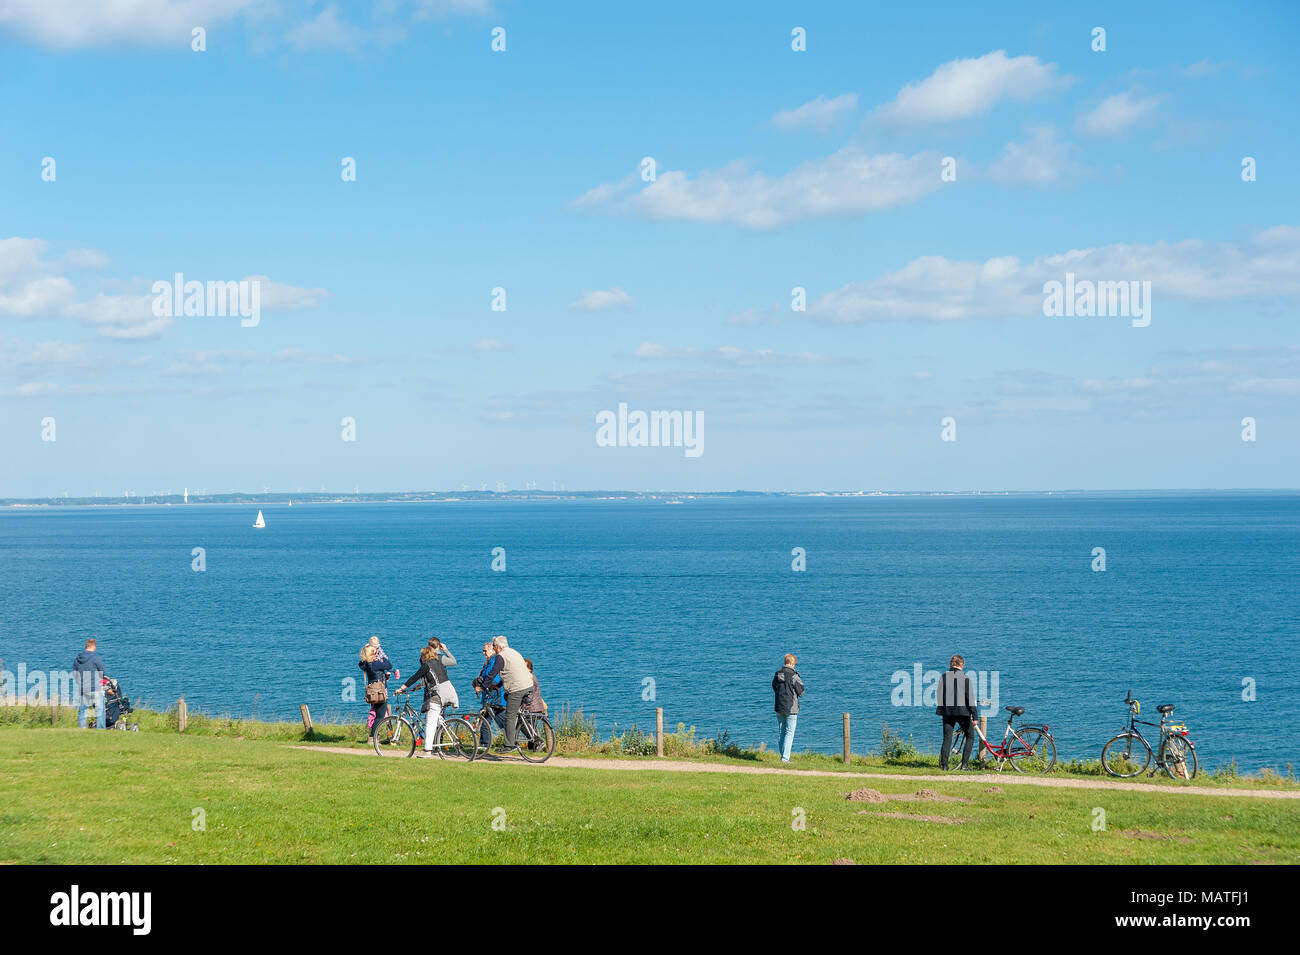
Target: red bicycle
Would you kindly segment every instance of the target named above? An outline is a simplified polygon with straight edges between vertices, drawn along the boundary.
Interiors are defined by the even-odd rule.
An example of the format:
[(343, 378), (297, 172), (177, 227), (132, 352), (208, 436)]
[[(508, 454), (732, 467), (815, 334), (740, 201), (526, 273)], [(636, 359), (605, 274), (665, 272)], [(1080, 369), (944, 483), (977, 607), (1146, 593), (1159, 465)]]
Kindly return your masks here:
[[(982, 749), (997, 763), (997, 769), (1000, 773), (1008, 763), (1016, 771), (1023, 774), (1047, 774), (1054, 768), (1056, 761), (1056, 747), (1047, 725), (1032, 725), (1012, 726), (1013, 720), (1025, 713), (1025, 707), (1007, 705), (1008, 717), (1000, 744), (990, 744), (976, 719), (970, 722), (978, 735)], [(960, 759), (966, 745), (966, 735), (964, 729), (958, 729), (954, 735), (949, 759)], [(988, 705), (986, 701), (981, 701), (981, 706)]]

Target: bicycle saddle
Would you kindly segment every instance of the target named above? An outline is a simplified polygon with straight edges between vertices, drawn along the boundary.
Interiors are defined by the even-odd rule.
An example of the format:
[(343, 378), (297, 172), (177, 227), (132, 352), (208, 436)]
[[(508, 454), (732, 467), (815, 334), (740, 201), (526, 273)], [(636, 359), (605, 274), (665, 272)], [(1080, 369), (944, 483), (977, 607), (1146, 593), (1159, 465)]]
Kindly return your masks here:
[(1175, 709), (1174, 705), (1170, 704), (1165, 704), (1157, 706), (1157, 711), (1164, 714), (1171, 713)]
[(1013, 716), (1019, 716), (1024, 714), (1026, 708), (1018, 706), (1006, 706), (1005, 710), (1009, 712)]

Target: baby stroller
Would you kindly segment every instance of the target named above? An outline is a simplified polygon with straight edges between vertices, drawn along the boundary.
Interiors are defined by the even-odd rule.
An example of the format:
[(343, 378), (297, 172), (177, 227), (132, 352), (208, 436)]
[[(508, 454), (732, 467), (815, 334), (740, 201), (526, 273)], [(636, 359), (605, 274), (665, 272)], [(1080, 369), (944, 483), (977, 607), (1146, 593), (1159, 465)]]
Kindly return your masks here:
[(104, 697), (104, 707), (106, 728), (124, 731), (139, 731), (139, 723), (128, 723), (126, 717), (134, 711), (131, 701), (123, 695), (118, 681), (107, 677), (103, 681)]

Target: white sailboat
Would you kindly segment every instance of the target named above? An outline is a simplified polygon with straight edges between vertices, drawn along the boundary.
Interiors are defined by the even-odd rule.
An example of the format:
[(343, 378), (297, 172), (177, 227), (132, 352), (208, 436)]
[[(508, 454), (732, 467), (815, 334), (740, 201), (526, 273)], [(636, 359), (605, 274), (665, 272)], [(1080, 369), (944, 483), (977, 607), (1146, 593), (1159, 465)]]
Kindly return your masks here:
[(252, 526), (256, 528), (265, 528), (266, 525), (262, 511), (259, 509), (256, 520)]

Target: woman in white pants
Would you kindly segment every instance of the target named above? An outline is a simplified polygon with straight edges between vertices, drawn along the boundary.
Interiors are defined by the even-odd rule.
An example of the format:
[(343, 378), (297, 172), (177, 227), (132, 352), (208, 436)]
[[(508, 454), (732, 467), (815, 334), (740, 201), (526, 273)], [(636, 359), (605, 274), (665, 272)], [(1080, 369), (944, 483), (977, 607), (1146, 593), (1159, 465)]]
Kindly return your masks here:
[(420, 653), (420, 668), (397, 689), (397, 693), (407, 692), (412, 685), (422, 682), (424, 690), (423, 710), (426, 720), (423, 751), (419, 754), (420, 758), (430, 758), (441, 720), (444, 704), (456, 704), (455, 692), (450, 682), (446, 667), (456, 665), (455, 657), (434, 637)]

